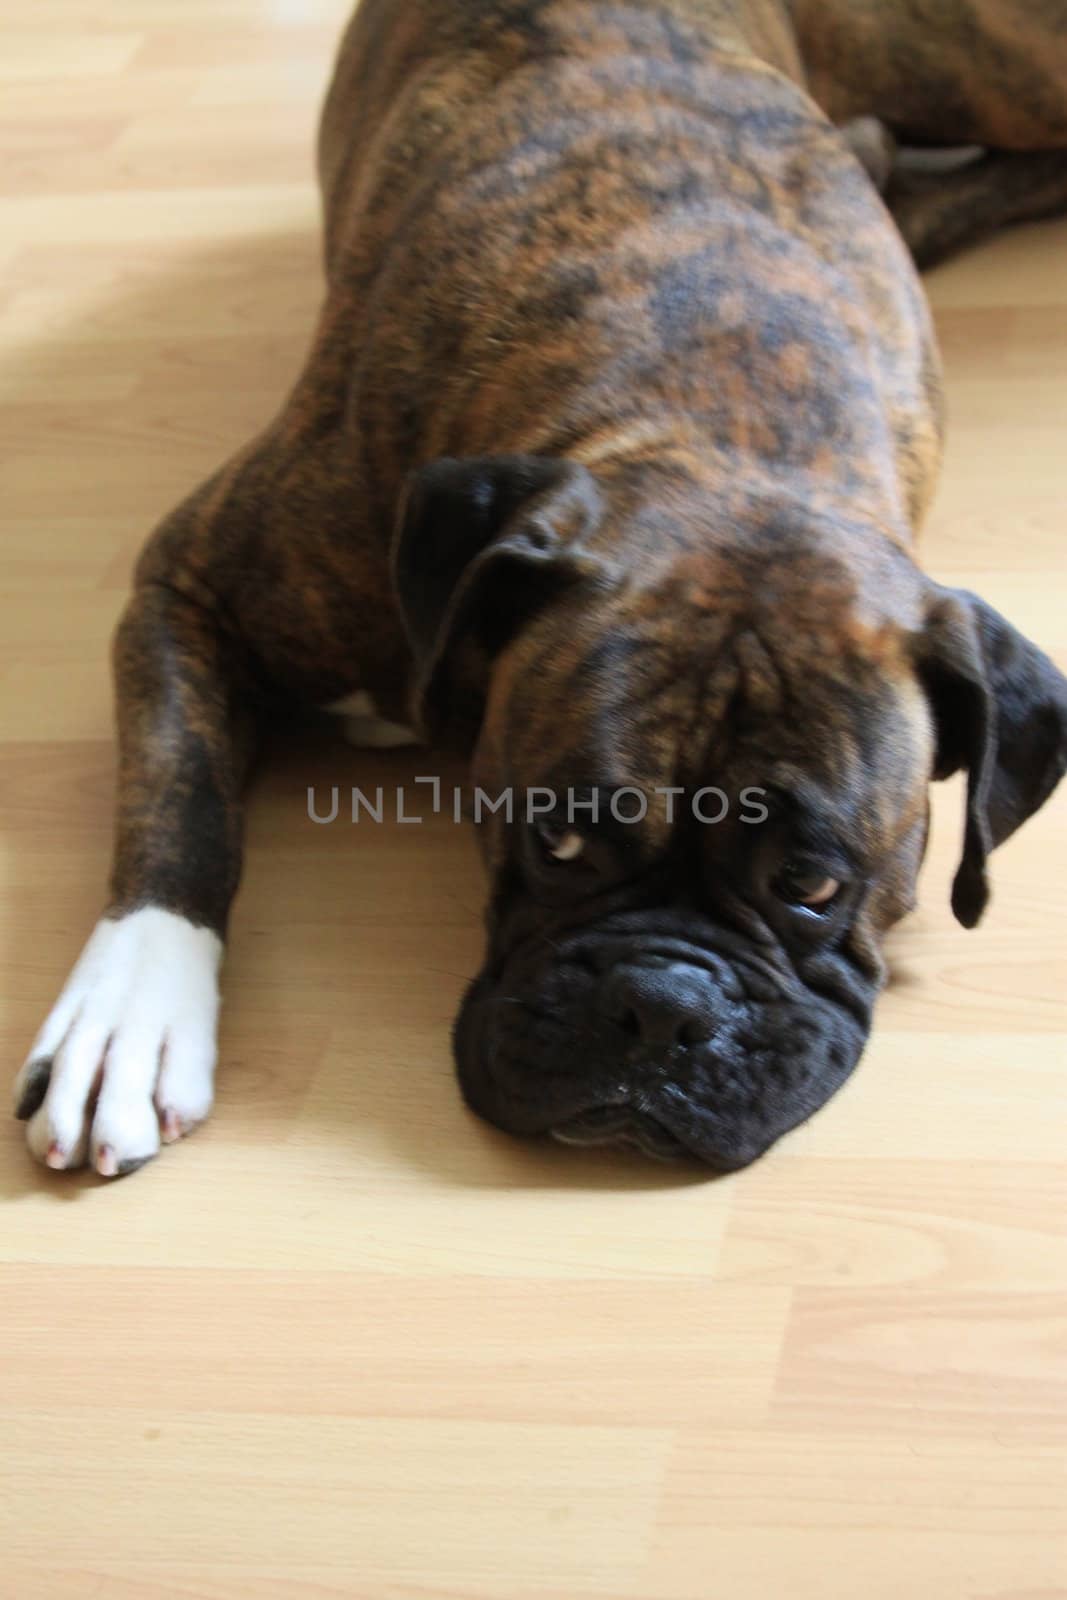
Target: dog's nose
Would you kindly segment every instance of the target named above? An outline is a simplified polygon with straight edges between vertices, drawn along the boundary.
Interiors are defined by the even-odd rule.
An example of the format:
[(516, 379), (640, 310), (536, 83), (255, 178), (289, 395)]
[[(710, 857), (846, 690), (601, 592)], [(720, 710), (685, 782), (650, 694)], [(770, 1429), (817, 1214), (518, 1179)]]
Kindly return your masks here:
[(697, 1045), (708, 1041), (714, 1033), (716, 1020), (714, 993), (705, 973), (685, 963), (664, 963), (658, 964), (630, 964), (614, 968), (605, 977), (600, 994), (601, 1011), (634, 1042), (657, 1048)]

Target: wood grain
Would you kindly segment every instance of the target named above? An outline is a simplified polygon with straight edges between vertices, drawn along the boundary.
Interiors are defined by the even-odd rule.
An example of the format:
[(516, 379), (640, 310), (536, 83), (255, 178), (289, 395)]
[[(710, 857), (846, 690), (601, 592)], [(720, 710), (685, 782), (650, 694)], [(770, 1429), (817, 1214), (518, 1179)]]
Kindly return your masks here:
[[(469, 1118), (451, 1080), (446, 1026), (479, 950), (480, 883), (470, 838), (452, 826), (314, 828), (304, 814), (306, 784), (395, 782), (425, 768), (425, 755), (363, 756), (310, 733), (276, 753), (257, 788), (227, 986), (220, 1102), (212, 1125), (125, 1184), (38, 1174), (13, 1123), (0, 1124), (0, 1589), (20, 1600), (577, 1600), (899, 1600), (1048, 1600), (1067, 1594), (1064, 1530), (1067, 1297), (1063, 1159), (1066, 810), (1060, 800), (999, 853), (987, 925), (964, 935), (946, 907), (962, 801), (955, 785), (940, 793), (922, 908), (893, 939), (894, 975), (864, 1067), (830, 1107), (752, 1171), (719, 1183), (614, 1157), (512, 1142)], [(12, 1072), (97, 912), (105, 873), (113, 786), (106, 646), (138, 542), (166, 507), (268, 416), (294, 373), (316, 309), (320, 262), (311, 154), (315, 115), (345, 5), (294, 0), (38, 0), (4, 22), (0, 124), (0, 750), (0, 1037)], [(935, 575), (977, 589), (1066, 660), (1067, 223), (1005, 236), (930, 279), (949, 371), (949, 460), (925, 549)]]

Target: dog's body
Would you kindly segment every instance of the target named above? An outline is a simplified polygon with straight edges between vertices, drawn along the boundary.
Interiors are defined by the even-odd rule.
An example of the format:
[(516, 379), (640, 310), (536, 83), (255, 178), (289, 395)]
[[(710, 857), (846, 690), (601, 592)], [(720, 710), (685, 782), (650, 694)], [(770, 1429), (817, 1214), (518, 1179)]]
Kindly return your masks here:
[[(881, 972), (880, 936), (909, 905), (924, 840), (928, 778), (969, 768), (968, 836), (954, 903), (967, 923), (981, 913), (985, 853), (1042, 802), (1063, 769), (1067, 697), (1055, 669), (987, 607), (925, 581), (909, 553), (938, 468), (940, 397), (936, 348), (913, 263), (868, 171), (879, 179), (914, 255), (927, 260), (985, 229), (1067, 204), (1067, 35), (1058, 1), (952, 0), (927, 33), (904, 5), (848, 0), (409, 0), (364, 0), (343, 43), (321, 130), (329, 293), (305, 370), (274, 424), (164, 522), (146, 548), (116, 645), (121, 765), (112, 902), (19, 1077), (32, 1150), (52, 1165), (127, 1171), (204, 1117), (211, 1103), (218, 957), (240, 868), (240, 788), (257, 721), (276, 703), (317, 706), (364, 694), (394, 726), (414, 717), (467, 744), (484, 788), (680, 791), (727, 780), (771, 794), (767, 828), (693, 830), (654, 805), (638, 829), (524, 827), (495, 816), (484, 832), (494, 892), (489, 958), (456, 1030), (461, 1079), (471, 1104), (504, 1127), (579, 1140), (625, 1136), (659, 1154), (681, 1146), (715, 1165), (742, 1165), (824, 1100), (859, 1058)], [(974, 139), (997, 152), (942, 178), (891, 174), (893, 138), (950, 144)]]

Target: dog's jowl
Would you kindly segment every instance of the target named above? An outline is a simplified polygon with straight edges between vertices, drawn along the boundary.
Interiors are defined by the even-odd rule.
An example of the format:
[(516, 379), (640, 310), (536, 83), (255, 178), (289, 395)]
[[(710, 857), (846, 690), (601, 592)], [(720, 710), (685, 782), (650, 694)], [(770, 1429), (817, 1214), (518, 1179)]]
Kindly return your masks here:
[[(309, 356), (293, 391), (270, 427), (171, 514), (147, 543), (114, 648), (121, 765), (111, 900), (20, 1074), (16, 1097), (34, 1155), (53, 1166), (128, 1172), (203, 1119), (211, 1106), (219, 959), (240, 871), (242, 778), (259, 729), (278, 702), (361, 707), (359, 735), (398, 743), (409, 723), (470, 753), (472, 782), (488, 794), (550, 792), (558, 805), (487, 813), (479, 828), (490, 884), (487, 955), (454, 1029), (460, 1083), (471, 1106), (503, 1129), (581, 1144), (616, 1141), (726, 1169), (744, 1166), (825, 1101), (858, 1062), (883, 974), (884, 931), (909, 908), (925, 843), (929, 782), (965, 770), (967, 802), (953, 906), (966, 927), (983, 913), (988, 853), (1042, 805), (1064, 768), (1067, 685), (1048, 659), (982, 599), (936, 585), (916, 565), (915, 537), (939, 467), (940, 393), (937, 351), (915, 266), (1000, 225), (1067, 205), (1067, 40), (1051, 0), (947, 0), (929, 38), (912, 4), (749, 0), (363, 0), (342, 44), (320, 132), (329, 291)], [(898, 159), (907, 143), (983, 145), (977, 160), (918, 172)], [(728, 800), (712, 825), (694, 798), (713, 788)], [(611, 805), (622, 790), (647, 802), (639, 817)]]

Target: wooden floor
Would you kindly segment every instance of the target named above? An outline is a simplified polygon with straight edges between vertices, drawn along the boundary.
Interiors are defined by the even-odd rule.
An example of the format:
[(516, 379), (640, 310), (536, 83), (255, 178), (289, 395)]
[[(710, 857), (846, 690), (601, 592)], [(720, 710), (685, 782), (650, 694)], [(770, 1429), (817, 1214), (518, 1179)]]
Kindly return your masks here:
[[(447, 1023), (479, 953), (479, 881), (471, 840), (456, 828), (314, 828), (304, 815), (307, 783), (369, 783), (426, 770), (426, 756), (366, 758), (318, 739), (274, 761), (258, 790), (228, 978), (220, 1104), (210, 1127), (119, 1185), (34, 1170), (16, 1124), (0, 1124), (0, 1589), (14, 1600), (295, 1600), (347, 1595), (366, 1600), (1045, 1600), (1067, 1595), (1064, 1082), (1067, 807), (1060, 801), (1006, 847), (995, 862), (996, 909), (975, 934), (954, 927), (945, 897), (959, 835), (959, 791), (942, 793), (921, 912), (894, 939), (895, 973), (865, 1065), (831, 1106), (749, 1173), (717, 1183), (620, 1158), (510, 1142), (463, 1112), (450, 1075)], [(96, 915), (104, 884), (113, 780), (105, 648), (139, 539), (159, 514), (270, 413), (300, 359), (319, 293), (312, 125), (343, 8), (336, 0), (36, 0), (9, 17), (0, 49), (0, 752), (0, 1033), (12, 1072)], [(1064, 659), (1067, 654), (1067, 223), (1007, 236), (930, 280), (950, 373), (951, 444), (926, 556), (937, 577), (975, 587)]]

